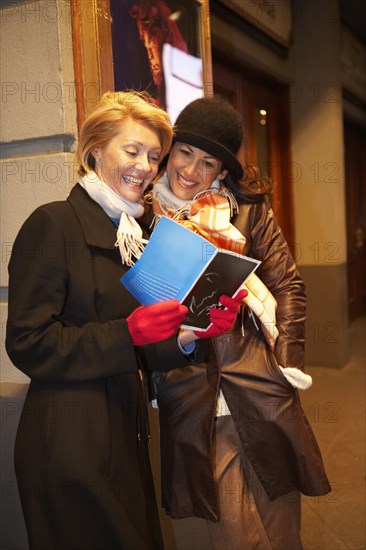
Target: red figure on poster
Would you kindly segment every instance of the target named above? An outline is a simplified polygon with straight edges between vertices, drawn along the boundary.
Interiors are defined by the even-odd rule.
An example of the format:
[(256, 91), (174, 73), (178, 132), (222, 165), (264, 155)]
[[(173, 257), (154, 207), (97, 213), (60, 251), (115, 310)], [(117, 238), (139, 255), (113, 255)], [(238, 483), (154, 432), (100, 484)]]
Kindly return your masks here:
[(172, 14), (171, 10), (163, 0), (141, 0), (140, 4), (134, 4), (131, 9), (131, 16), (136, 19), (140, 40), (142, 41), (147, 51), (151, 73), (155, 84), (157, 88), (157, 99), (159, 104), (162, 108), (166, 108), (164, 73), (162, 59), (162, 54), (163, 44), (167, 43), (187, 53), (189, 53), (186, 43), (181, 33), (175, 20), (177, 14)]

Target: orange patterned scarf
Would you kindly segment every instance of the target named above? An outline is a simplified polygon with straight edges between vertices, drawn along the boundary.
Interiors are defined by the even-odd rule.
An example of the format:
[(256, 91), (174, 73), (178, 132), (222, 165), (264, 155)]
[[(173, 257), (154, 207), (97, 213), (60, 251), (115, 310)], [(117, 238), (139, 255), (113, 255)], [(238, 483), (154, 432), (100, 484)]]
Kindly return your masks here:
[[(192, 201), (183, 201), (177, 198), (171, 191), (165, 174), (154, 186), (150, 196), (152, 203), (156, 221), (163, 215), (171, 218), (204, 237), (218, 247), (242, 254), (246, 240), (239, 230), (230, 223), (234, 210), (238, 209), (236, 199), (226, 187), (216, 179), (211, 188), (198, 194)], [(252, 274), (242, 287), (248, 290), (248, 296), (243, 299), (243, 303), (256, 314), (261, 323), (262, 329), (268, 343), (273, 351), (278, 334), (276, 323), (276, 312), (277, 304), (275, 299), (269, 290), (256, 275)]]

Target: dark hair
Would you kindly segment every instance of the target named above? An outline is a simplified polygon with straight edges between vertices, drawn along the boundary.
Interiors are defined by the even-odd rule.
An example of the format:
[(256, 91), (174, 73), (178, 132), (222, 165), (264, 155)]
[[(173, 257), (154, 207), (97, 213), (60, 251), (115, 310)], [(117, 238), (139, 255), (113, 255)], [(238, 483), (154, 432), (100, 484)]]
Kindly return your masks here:
[(261, 177), (259, 169), (255, 164), (245, 164), (243, 167), (244, 175), (241, 180), (234, 180), (229, 174), (224, 178), (223, 182), (230, 190), (239, 202), (250, 203), (254, 203), (263, 201), (267, 195), (270, 199), (273, 192), (273, 183), (271, 179), (267, 177)]

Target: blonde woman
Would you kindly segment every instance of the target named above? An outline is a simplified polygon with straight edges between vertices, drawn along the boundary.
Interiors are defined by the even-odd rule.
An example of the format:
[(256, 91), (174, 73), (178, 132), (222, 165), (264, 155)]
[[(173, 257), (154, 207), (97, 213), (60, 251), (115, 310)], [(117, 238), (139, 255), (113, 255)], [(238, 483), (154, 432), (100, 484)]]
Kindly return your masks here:
[(141, 253), (149, 230), (140, 220), (143, 213), (142, 194), (157, 173), (159, 163), (171, 147), (172, 131), (168, 115), (151, 103), (146, 95), (127, 92), (104, 95), (99, 106), (88, 118), (81, 129), (77, 155), (80, 166), (80, 178), (65, 201), (50, 203), (37, 208), (24, 223), (15, 241), (9, 267), (9, 312), (6, 344), (8, 353), (15, 366), (28, 375), (31, 380), (18, 430), (15, 448), (15, 469), (31, 549), (44, 550), (138, 550), (163, 548), (148, 455), (147, 443), (149, 439), (140, 355), (151, 357), (151, 368), (162, 368), (159, 343), (164, 340), (164, 349), (171, 358), (168, 367), (187, 364), (187, 360), (179, 350), (175, 334), (187, 310), (175, 301), (140, 308), (118, 280)]

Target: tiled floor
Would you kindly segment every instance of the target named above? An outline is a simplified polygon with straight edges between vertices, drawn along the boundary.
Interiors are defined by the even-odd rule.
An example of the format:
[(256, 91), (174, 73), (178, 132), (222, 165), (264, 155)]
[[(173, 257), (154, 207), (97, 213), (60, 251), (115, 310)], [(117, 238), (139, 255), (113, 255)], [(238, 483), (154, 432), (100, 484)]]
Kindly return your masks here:
[(303, 497), (303, 536), (304, 550), (366, 550), (366, 504), (365, 469), (365, 439), (366, 429), (365, 425), (366, 371), (366, 318), (361, 318), (351, 325), (350, 332), (351, 353), (349, 363), (342, 369), (332, 369), (321, 367), (308, 367), (307, 372), (313, 376), (313, 385), (311, 391), (302, 393), (302, 403), (314, 430), (321, 448), (327, 472), (333, 488), (332, 493), (318, 499)]
[[(302, 535), (304, 550), (366, 550), (365, 460), (366, 344), (366, 318), (361, 318), (350, 326), (350, 358), (348, 364), (341, 369), (317, 366), (308, 367), (307, 372), (313, 376), (313, 386), (309, 391), (301, 393), (303, 407), (316, 435), (333, 489), (331, 493), (323, 498), (303, 497)], [(204, 524), (201, 520), (190, 519), (171, 522), (162, 514), (162, 522), (166, 546), (166, 550), (209, 550), (210, 548)]]

